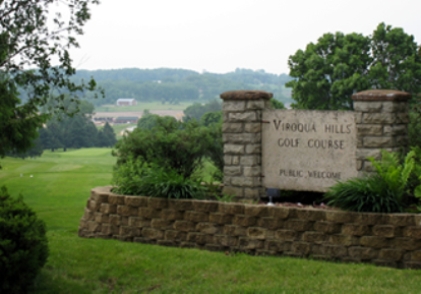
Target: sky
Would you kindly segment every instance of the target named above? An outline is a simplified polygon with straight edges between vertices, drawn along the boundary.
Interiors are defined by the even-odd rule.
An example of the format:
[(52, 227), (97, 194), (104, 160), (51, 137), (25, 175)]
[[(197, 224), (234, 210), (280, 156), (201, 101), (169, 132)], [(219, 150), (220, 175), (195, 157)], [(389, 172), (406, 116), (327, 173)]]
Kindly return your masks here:
[(260, 70), (276, 74), (289, 73), (288, 58), (300, 49), (304, 49), (308, 43), (315, 42), (325, 33), (341, 32), (345, 34), (355, 32), (370, 36), (379, 23), (383, 22), (394, 27), (401, 27), (407, 34), (414, 35), (416, 43), (421, 44), (421, 0), (415, 0), (262, 0), (102, 0), (101, 4), (92, 8), (92, 17), (85, 27), (83, 36), (78, 37), (80, 48), (70, 50), (75, 68), (88, 70), (105, 69), (135, 68), (150, 69), (163, 67), (189, 69), (201, 72), (225, 73), (233, 71), (237, 68)]

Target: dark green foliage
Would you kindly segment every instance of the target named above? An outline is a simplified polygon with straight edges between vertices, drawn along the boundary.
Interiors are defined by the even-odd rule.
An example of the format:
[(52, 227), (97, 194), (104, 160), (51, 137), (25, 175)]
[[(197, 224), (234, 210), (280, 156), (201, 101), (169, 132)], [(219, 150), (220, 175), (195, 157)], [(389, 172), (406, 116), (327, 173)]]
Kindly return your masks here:
[(218, 168), (218, 172), (213, 176), (217, 180), (222, 180), (223, 171), (224, 165), (223, 142), (222, 137), (222, 121), (208, 125), (209, 138), (210, 142), (207, 149), (206, 155), (210, 158), (214, 165)]
[(112, 127), (106, 122), (103, 128), (100, 130), (98, 132), (97, 146), (100, 147), (111, 147), (115, 145), (117, 141), (115, 133)]
[[(157, 119), (161, 116), (154, 114), (150, 113), (149, 110), (144, 110), (142, 117), (138, 120), (137, 127), (137, 128), (142, 129), (151, 129), (156, 125)], [(169, 118), (167, 119), (171, 119), (173, 118)]]
[[(193, 174), (202, 166), (203, 159), (210, 158), (221, 172), (223, 167), (222, 136), (221, 122), (211, 123), (208, 127), (201, 125), (195, 120), (184, 122), (178, 121), (172, 117), (161, 117), (147, 113), (140, 122), (141, 128), (139, 127), (119, 141), (116, 145), (113, 154), (118, 157), (117, 162), (113, 175), (113, 181), (119, 193), (134, 195), (145, 195), (158, 197), (181, 198), (195, 198), (202, 197), (205, 188), (200, 185), (200, 181), (193, 178)], [(221, 178), (218, 172), (215, 178)]]
[(41, 142), (41, 139), (38, 137), (32, 142), (33, 146), (29, 148), (29, 149), (23, 152), (19, 152), (13, 151), (8, 153), (7, 156), (13, 157), (22, 158), (22, 159), (30, 157), (30, 158), (39, 157), (43, 154), (44, 150), (44, 148)]
[(419, 135), (421, 132), (421, 95), (420, 93), (418, 94), (413, 94), (413, 96), (410, 103), (409, 120), (408, 129), (409, 145), (412, 146), (421, 146), (421, 136)]
[(40, 143), (44, 149), (49, 149), (54, 150), (58, 148), (62, 148), (65, 150), (69, 148), (100, 147), (113, 147), (117, 140), (114, 131), (110, 125), (107, 122), (102, 129), (98, 130), (92, 121), (91, 116), (94, 108), (92, 104), (83, 100), (81, 103), (79, 112), (71, 116), (63, 116), (57, 115), (48, 121), (45, 127), (40, 130)]
[(129, 156), (124, 163), (117, 164), (114, 168), (113, 173), (113, 178), (112, 183), (116, 186), (115, 191), (122, 194), (127, 195), (138, 195), (142, 196), (142, 190), (143, 178), (146, 174), (148, 168), (146, 164), (139, 159), (135, 159), (131, 156)]
[(348, 210), (363, 212), (401, 212), (405, 206), (407, 198), (413, 194), (415, 186), (419, 184), (419, 179), (417, 184), (411, 183), (412, 174), (420, 172), (420, 167), (415, 164), (415, 160), (416, 154), (415, 150), (410, 151), (405, 157), (401, 164), (398, 154), (389, 152), (383, 150), (381, 154), (381, 160), (376, 160), (373, 158), (369, 158), (373, 165), (376, 171), (375, 175), (366, 176), (365, 178), (357, 178), (349, 180), (345, 182), (339, 182), (335, 185), (325, 194), (325, 198), (329, 201), (328, 204)]
[(205, 188), (200, 185), (200, 181), (189, 178), (187, 179), (173, 170), (164, 169), (157, 166), (150, 168), (142, 180), (142, 195), (147, 195), (153, 197), (161, 197), (177, 199), (203, 198)]
[(214, 112), (221, 111), (222, 107), (222, 106), (221, 102), (215, 99), (210, 101), (205, 104), (195, 103), (184, 110), (184, 115), (183, 119), (184, 121), (188, 121), (194, 119), (198, 121), (200, 121), (203, 115), (209, 112)]
[(408, 194), (407, 188), (409, 179), (411, 175), (414, 170), (415, 163), (414, 159), (415, 155), (415, 151), (413, 150), (408, 153), (401, 164), (397, 153), (393, 153), (383, 150), (382, 149), (380, 161), (373, 158), (369, 158), (373, 166), (387, 188), (398, 200), (398, 201), (402, 201), (405, 194)]
[(325, 199), (328, 200), (328, 205), (334, 206), (346, 210), (361, 212), (380, 212), (387, 213), (400, 212), (404, 209), (402, 204), (393, 192), (389, 190), (387, 185), (384, 180), (384, 179), (377, 175), (371, 177), (351, 179), (345, 182), (339, 182), (331, 188), (325, 195)]
[(21, 105), (17, 95), (15, 86), (11, 81), (6, 79), (3, 75), (0, 75), (0, 157), (2, 157), (9, 153), (18, 154), (16, 155), (22, 154), (32, 146), (37, 136), (37, 131), (47, 119), (47, 115), (39, 115), (36, 108), (26, 105)]
[(421, 57), (417, 52), (418, 48), (413, 36), (407, 35), (401, 28), (393, 28), (381, 22), (372, 35), (368, 37), (354, 33), (345, 35), (341, 33), (323, 35), (316, 44), (309, 43), (305, 50), (299, 50), (289, 58), (290, 76), (296, 78), (285, 85), (293, 90), (293, 99), (297, 102), (292, 106), (303, 109), (324, 109), (328, 110), (343, 109), (352, 109), (351, 97), (353, 93), (372, 88), (395, 89), (417, 94), (421, 91)]
[(35, 213), (23, 202), (22, 197), (14, 199), (9, 195), (5, 187), (0, 188), (0, 293), (6, 293), (10, 294), (17, 293), (26, 293), (27, 289), (31, 286), (35, 278), (46, 261), (48, 256), (48, 244), (46, 236), (46, 230), (44, 222), (38, 219)]
[(280, 101), (276, 99), (272, 98), (270, 100), (271, 105), (273, 109), (286, 109), (284, 104)]
[(200, 119), (200, 123), (204, 126), (208, 127), (214, 124), (221, 124), (222, 122), (222, 111), (215, 111), (213, 112), (207, 112), (202, 115)]
[(115, 166), (113, 177), (113, 181), (116, 186), (115, 191), (125, 195), (141, 195), (155, 197), (160, 197), (178, 199), (203, 198), (205, 189), (200, 183), (200, 180), (185, 178), (174, 170), (160, 167), (155, 164), (147, 164), (138, 159), (129, 158), (125, 164)]
[(210, 142), (207, 148), (206, 154), (211, 160), (218, 169), (218, 172), (214, 174), (215, 180), (222, 180), (222, 173), (224, 165), (223, 151), (222, 132), (222, 118), (221, 103), (217, 100), (212, 100), (207, 103), (203, 105), (196, 103), (188, 107), (184, 112), (186, 116), (182, 119), (185, 121), (195, 120), (200, 121), (200, 124), (208, 129), (209, 137)]
[(143, 129), (137, 128), (117, 143), (113, 152), (118, 158), (117, 164), (123, 164), (131, 157), (141, 160), (149, 164), (154, 163), (166, 169), (173, 170), (187, 179), (200, 166), (203, 158), (206, 154), (209, 146), (213, 143), (208, 128), (201, 126), (195, 121), (184, 123), (178, 121), (171, 117), (159, 117), (155, 119), (157, 124), (150, 129)]

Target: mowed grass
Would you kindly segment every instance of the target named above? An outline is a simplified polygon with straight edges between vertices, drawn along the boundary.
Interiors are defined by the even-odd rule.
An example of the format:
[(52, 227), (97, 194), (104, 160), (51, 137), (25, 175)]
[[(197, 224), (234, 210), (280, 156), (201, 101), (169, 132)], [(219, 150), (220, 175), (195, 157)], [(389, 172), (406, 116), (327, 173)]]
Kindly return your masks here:
[(99, 239), (84, 239), (77, 236), (78, 225), (92, 187), (110, 185), (112, 166), (116, 160), (110, 154), (110, 149), (89, 149), (73, 150), (65, 152), (46, 152), (41, 158), (24, 160), (7, 158), (0, 161), (3, 167), (0, 171), (0, 185), (6, 185), (12, 194), (22, 193), (25, 200), (47, 224), (50, 252), (48, 261), (37, 280), (33, 293), (287, 293), (421, 293), (421, 271), (413, 270), (401, 270), (358, 264), (346, 264), (281, 257), (263, 257), (203, 251), (195, 249), (183, 249)]
[(193, 102), (181, 102), (178, 104), (169, 104), (167, 103), (163, 104), (160, 102), (140, 102), (138, 101), (137, 105), (133, 106), (118, 106), (118, 107), (114, 104), (109, 104), (100, 106), (95, 108), (95, 112), (117, 112), (115, 111), (121, 112), (144, 111), (145, 109), (150, 110), (184, 110), (189, 106), (193, 104)]

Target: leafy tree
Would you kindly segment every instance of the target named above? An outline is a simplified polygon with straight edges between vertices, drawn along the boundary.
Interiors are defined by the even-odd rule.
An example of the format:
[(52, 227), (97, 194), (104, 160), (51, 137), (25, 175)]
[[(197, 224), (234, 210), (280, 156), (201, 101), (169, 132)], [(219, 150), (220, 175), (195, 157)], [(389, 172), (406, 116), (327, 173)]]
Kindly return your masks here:
[(200, 121), (200, 123), (204, 126), (208, 127), (214, 124), (221, 124), (222, 122), (222, 111), (215, 111), (213, 112), (207, 112), (201, 116)]
[(115, 133), (112, 127), (106, 122), (103, 128), (103, 129), (98, 132), (98, 138), (97, 143), (99, 147), (111, 147), (115, 145), (116, 143), (117, 142)]
[(35, 109), (20, 104), (20, 100), (18, 99), (15, 85), (9, 80), (0, 75), (0, 157), (4, 157), (7, 153), (21, 153), (30, 148), (37, 135), (37, 128), (48, 118), (44, 115), (38, 115)]
[(32, 142), (32, 146), (30, 148), (23, 152), (19, 152), (13, 151), (8, 153), (7, 156), (21, 158), (23, 159), (29, 157), (33, 158), (36, 157), (40, 157), (42, 154), (44, 150), (44, 146), (42, 145), (40, 137), (38, 137)]
[(222, 108), (221, 103), (216, 99), (212, 99), (214, 100), (211, 100), (205, 104), (195, 103), (191, 105), (184, 110), (184, 115), (183, 119), (184, 121), (188, 121), (192, 119), (199, 121), (201, 120), (201, 118), (205, 113), (210, 112), (220, 111)]
[[(138, 128), (143, 129), (147, 129), (149, 130), (156, 126), (158, 118), (161, 116), (155, 114), (151, 114), (149, 110), (144, 110), (142, 117), (138, 120), (137, 127)], [(166, 119), (173, 120), (175, 120), (175, 118), (170, 117), (166, 117)]]
[[(98, 0), (74, 0), (70, 1), (48, 0), (33, 1), (29, 0), (6, 0), (0, 2), (0, 86), (2, 121), (0, 125), (1, 142), (0, 155), (3, 156), (9, 150), (23, 151), (29, 147), (38, 130), (46, 120), (48, 116), (44, 114), (39, 114), (38, 108), (45, 105), (49, 102), (48, 113), (59, 111), (70, 112), (62, 103), (66, 95), (71, 97), (72, 104), (77, 104), (77, 98), (84, 90), (93, 90), (96, 86), (93, 80), (76, 82), (70, 78), (75, 72), (68, 50), (73, 47), (78, 47), (76, 36), (83, 34), (83, 27), (90, 17), (90, 7), (94, 4), (99, 4)], [(57, 66), (51, 65), (51, 60), (56, 60)], [(19, 102), (17, 90), (23, 99)]]
[(65, 135), (62, 140), (63, 148), (78, 148), (93, 147), (98, 145), (97, 140), (98, 134), (98, 130), (94, 124), (89, 118), (82, 114), (78, 113), (72, 117), (67, 117), (60, 122), (62, 130)]
[[(60, 114), (53, 115), (51, 119), (47, 122), (45, 127), (41, 128), (39, 132), (40, 136), (40, 141), (44, 148), (48, 148), (53, 151), (57, 148), (62, 148), (65, 150), (68, 148), (78, 148), (100, 146), (98, 147), (114, 145), (115, 140), (115, 135), (111, 127), (108, 125), (104, 135), (103, 131), (99, 132), (95, 125), (91, 120), (91, 116), (95, 107), (89, 102), (82, 100), (79, 105), (79, 112), (71, 116), (64, 116)], [(62, 101), (66, 104), (71, 103), (70, 99), (66, 98)], [(70, 110), (76, 110), (74, 105), (69, 105)]]
[(62, 142), (64, 137), (63, 133), (63, 129), (61, 127), (60, 122), (56, 119), (50, 119), (47, 124), (45, 128), (41, 128), (39, 131), (39, 137), (42, 145), (45, 149), (49, 149), (53, 152), (57, 149), (62, 147), (64, 146)]
[(354, 33), (345, 35), (341, 33), (323, 35), (316, 44), (309, 43), (305, 50), (299, 50), (289, 58), (290, 75), (295, 79), (287, 83), (287, 87), (292, 87), (293, 98), (296, 102), (293, 107), (304, 109), (352, 109), (351, 97), (353, 93), (371, 88), (380, 88), (395, 89), (419, 94), (421, 87), (421, 57), (417, 53), (417, 45), (414, 40), (413, 36), (407, 35), (401, 28), (393, 28), (382, 23), (377, 27), (372, 36), (368, 37)]
[(272, 98), (270, 100), (271, 105), (273, 109), (286, 109), (284, 104), (280, 101), (276, 99)]

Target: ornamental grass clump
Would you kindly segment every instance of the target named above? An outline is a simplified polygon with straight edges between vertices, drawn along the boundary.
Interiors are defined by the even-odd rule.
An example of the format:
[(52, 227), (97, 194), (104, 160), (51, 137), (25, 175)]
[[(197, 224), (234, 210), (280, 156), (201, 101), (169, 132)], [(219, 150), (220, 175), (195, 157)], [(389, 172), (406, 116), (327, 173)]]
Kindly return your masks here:
[(382, 213), (402, 212), (405, 207), (405, 201), (407, 197), (413, 193), (409, 184), (409, 180), (415, 168), (415, 159), (416, 153), (413, 149), (408, 153), (402, 163), (399, 162), (399, 158), (397, 154), (382, 150), (380, 161), (373, 158), (369, 158), (376, 172), (374, 175), (369, 175), (363, 178), (356, 178), (343, 182), (339, 182), (335, 185), (325, 194), (325, 198), (328, 202), (328, 204), (342, 209), (360, 212), (377, 212)]
[(176, 199), (199, 199), (204, 197), (205, 191), (205, 187), (201, 185), (201, 181), (193, 177), (185, 178), (175, 170), (167, 168), (162, 168), (155, 164), (149, 164), (144, 162), (140, 159), (136, 159), (130, 158), (123, 164), (115, 166), (113, 176), (113, 182), (116, 187), (112, 191), (127, 195), (141, 195), (155, 197), (162, 197)]
[(325, 199), (328, 200), (328, 205), (337, 207), (345, 210), (361, 212), (383, 212), (387, 213), (400, 212), (404, 209), (402, 203), (391, 190), (389, 190), (383, 179), (380, 176), (376, 175), (363, 178), (356, 178), (343, 182), (339, 182), (335, 185), (331, 187), (329, 191), (325, 195)]

